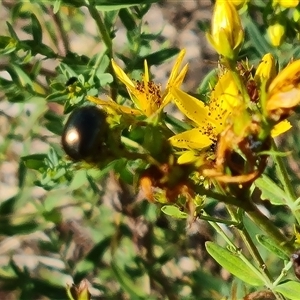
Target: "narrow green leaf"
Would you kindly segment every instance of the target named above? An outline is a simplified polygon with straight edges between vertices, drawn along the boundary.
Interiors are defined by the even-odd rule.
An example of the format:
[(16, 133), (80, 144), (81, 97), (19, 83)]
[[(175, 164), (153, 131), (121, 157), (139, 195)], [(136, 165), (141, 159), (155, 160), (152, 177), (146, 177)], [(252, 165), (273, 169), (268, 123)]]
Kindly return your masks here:
[(140, 58), (141, 60), (141, 65), (143, 65), (145, 59), (146, 59), (149, 66), (152, 65), (159, 65), (166, 61), (168, 59), (174, 56), (179, 53), (179, 49), (177, 48), (169, 48), (167, 49), (163, 49)]
[(34, 14), (31, 14), (31, 27), (33, 39), (37, 44), (41, 44), (42, 42), (42, 28), (40, 24), (38, 19), (37, 18)]
[(255, 185), (262, 191), (261, 198), (263, 200), (268, 200), (274, 205), (286, 205), (285, 200), (284, 200), (287, 196), (283, 190), (274, 182), (267, 176), (263, 175), (255, 181)]
[(14, 40), (19, 41), (19, 39), (12, 25), (8, 22), (6, 22), (6, 24), (8, 28), (9, 32), (11, 36)]
[(55, 14), (59, 11), (61, 4), (61, 0), (55, 0), (54, 6), (53, 9), (53, 13)]
[(252, 43), (255, 47), (255, 48), (259, 53), (261, 58), (262, 57), (267, 53), (272, 52), (272, 47), (268, 44), (266, 40), (262, 34), (261, 31), (251, 18), (252, 17), (246, 16), (248, 17), (244, 18), (245, 29), (249, 36)]
[(14, 64), (9, 64), (11, 65), (6, 67), (6, 71), (9, 73), (13, 80), (17, 80), (23, 88), (24, 87), (29, 87), (33, 90), (34, 90), (33, 83), (31, 79), (24, 70), (23, 70), (18, 66)]
[(264, 285), (263, 280), (259, 277), (257, 275), (253, 270), (249, 268), (249, 266), (242, 261), (239, 257), (226, 249), (212, 242), (206, 242), (205, 244), (207, 252), (224, 268), (238, 278), (247, 283), (254, 286), (260, 286)]
[(148, 295), (133, 282), (130, 277), (125, 271), (120, 268), (114, 263), (112, 263), (111, 266), (113, 272), (123, 289), (129, 293), (132, 299), (140, 299), (142, 298), (147, 299), (148, 297)]
[(185, 219), (188, 217), (188, 214), (184, 212), (180, 211), (181, 210), (177, 207), (172, 205), (166, 205), (161, 208), (162, 212), (166, 214), (167, 215), (174, 217), (174, 218)]
[(143, 0), (145, 1), (137, 0), (125, 0), (127, 1), (119, 0), (94, 0), (97, 10), (103, 11), (118, 10), (119, 10), (123, 8), (127, 8), (133, 6), (141, 6), (139, 5), (154, 3), (158, 2), (158, 0)]
[(130, 31), (134, 30), (138, 27), (137, 26), (134, 19), (132, 15), (128, 9), (121, 9), (119, 12), (119, 16), (123, 24), (129, 32)]
[(260, 234), (262, 235), (256, 235), (256, 238), (260, 244), (266, 248), (268, 250), (273, 253), (277, 256), (284, 260), (289, 260), (289, 254), (284, 252), (274, 241), (267, 236)]
[(274, 288), (274, 291), (281, 293), (284, 296), (290, 299), (294, 300), (299, 299), (300, 287), (300, 283), (295, 281), (288, 281), (279, 285)]

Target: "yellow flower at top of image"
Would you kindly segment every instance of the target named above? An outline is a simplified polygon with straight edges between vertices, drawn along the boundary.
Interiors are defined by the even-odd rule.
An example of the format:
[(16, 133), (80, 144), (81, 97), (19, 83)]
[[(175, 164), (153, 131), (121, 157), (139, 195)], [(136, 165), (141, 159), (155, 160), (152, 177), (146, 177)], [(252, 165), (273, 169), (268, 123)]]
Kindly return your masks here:
[(195, 152), (206, 148), (210, 153), (210, 148), (217, 142), (218, 136), (224, 129), (226, 126), (226, 121), (236, 107), (238, 107), (241, 103), (238, 89), (233, 80), (232, 75), (228, 70), (226, 73), (221, 76), (214, 89), (212, 90), (209, 103), (206, 105), (201, 101), (176, 88), (172, 88), (172, 94), (174, 97), (174, 102), (183, 114), (187, 117), (195, 124), (195, 128), (175, 135), (169, 139), (171, 144), (175, 147), (184, 149), (188, 149), (178, 158), (178, 163), (188, 163), (197, 160), (197, 155), (194, 156)]
[(240, 17), (236, 8), (231, 1), (217, 0), (215, 4), (213, 14), (211, 28), (211, 33), (207, 33), (206, 36), (208, 40), (216, 51), (219, 54), (230, 60), (235, 59), (243, 42), (244, 38), (244, 33), (241, 22)]
[(300, 1), (298, 0), (273, 0), (273, 6), (277, 4), (278, 4), (283, 7), (286, 8), (292, 8), (296, 7), (299, 3)]
[(125, 72), (117, 64), (113, 59), (112, 61), (112, 65), (118, 79), (125, 85), (132, 100), (136, 109), (139, 110), (142, 115), (149, 117), (155, 113), (160, 111), (170, 102), (171, 98), (170, 89), (174, 87), (180, 87), (183, 81), (186, 74), (188, 67), (187, 63), (180, 71), (180, 66), (183, 60), (186, 50), (181, 50), (172, 69), (166, 88), (163, 92), (160, 85), (153, 82), (150, 78), (148, 65), (146, 59), (144, 62), (144, 72), (142, 80), (138, 81), (135, 81), (129, 78)]

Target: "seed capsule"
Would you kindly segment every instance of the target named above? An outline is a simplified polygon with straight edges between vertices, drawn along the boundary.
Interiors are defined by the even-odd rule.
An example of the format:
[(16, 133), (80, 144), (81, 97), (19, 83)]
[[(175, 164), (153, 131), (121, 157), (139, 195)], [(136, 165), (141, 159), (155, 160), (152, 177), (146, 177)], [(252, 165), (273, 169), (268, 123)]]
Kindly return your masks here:
[(64, 150), (69, 157), (76, 161), (85, 160), (85, 161), (94, 162), (100, 159), (106, 150), (105, 142), (108, 131), (108, 125), (106, 121), (106, 114), (98, 108), (94, 106), (86, 106), (74, 110), (69, 117), (63, 131), (61, 142)]

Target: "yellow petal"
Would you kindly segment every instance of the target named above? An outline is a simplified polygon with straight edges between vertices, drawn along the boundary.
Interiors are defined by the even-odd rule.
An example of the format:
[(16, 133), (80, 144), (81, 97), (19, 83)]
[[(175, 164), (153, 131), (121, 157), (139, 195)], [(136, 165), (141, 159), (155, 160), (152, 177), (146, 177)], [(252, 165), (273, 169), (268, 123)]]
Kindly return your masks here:
[(173, 94), (175, 104), (176, 104), (180, 111), (190, 119), (200, 126), (204, 123), (203, 122), (209, 119), (208, 114), (208, 109), (203, 102), (178, 89), (179, 88), (172, 88), (171, 91), (172, 96)]
[(149, 76), (149, 69), (148, 67), (147, 60), (144, 60), (144, 82), (148, 82), (150, 81)]
[(286, 87), (290, 85), (296, 86), (299, 84), (300, 74), (300, 60), (296, 60), (288, 65), (288, 66), (281, 71), (271, 83), (269, 89), (269, 93), (283, 92), (283, 89), (287, 90)]
[(135, 84), (132, 81), (125, 73), (115, 62), (112, 58), (111, 63), (112, 61), (112, 66), (118, 78), (126, 87), (130, 89), (134, 89), (135, 88)]
[(188, 150), (189, 151), (185, 151), (182, 155), (181, 154), (177, 160), (177, 162), (178, 164), (182, 164), (193, 163), (199, 159), (199, 158), (195, 153), (194, 151)]
[(211, 139), (206, 135), (204, 134), (200, 128), (195, 128), (175, 135), (169, 139), (170, 143), (174, 146), (179, 148), (192, 149), (201, 149), (210, 146), (212, 143)]
[(292, 126), (289, 121), (285, 120), (279, 123), (274, 126), (271, 132), (271, 136), (274, 138), (285, 132), (289, 130)]
[(167, 87), (171, 86), (173, 82), (177, 79), (179, 71), (180, 66), (186, 53), (186, 50), (184, 49), (182, 49), (179, 54), (173, 67), (167, 84)]
[(109, 108), (114, 112), (119, 113), (123, 113), (133, 115), (141, 115), (141, 111), (117, 104), (116, 102), (111, 99), (106, 100), (102, 100), (98, 98), (91, 96), (86, 96), (87, 100), (102, 106), (105, 108)]
[(143, 110), (141, 111), (146, 111), (145, 103), (147, 102), (146, 97), (139, 97), (139, 95), (140, 95), (136, 89), (136, 87), (132, 80), (128, 77), (122, 69), (115, 63), (113, 59), (110, 61), (112, 62), (112, 66), (119, 80), (126, 86), (132, 100), (137, 108)]

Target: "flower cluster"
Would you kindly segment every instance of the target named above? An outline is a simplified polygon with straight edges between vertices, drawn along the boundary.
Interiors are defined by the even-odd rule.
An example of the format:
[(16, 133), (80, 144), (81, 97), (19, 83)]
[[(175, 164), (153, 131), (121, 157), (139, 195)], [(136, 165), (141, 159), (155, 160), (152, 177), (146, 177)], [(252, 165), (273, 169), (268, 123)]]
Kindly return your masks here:
[[(250, 65), (247, 60), (238, 61), (237, 57), (243, 44), (244, 32), (237, 8), (247, 5), (247, 1), (221, 1), (217, 0), (213, 15), (211, 32), (206, 35), (210, 43), (220, 55), (219, 65), (215, 72), (215, 81), (209, 85), (209, 91), (206, 96), (195, 97), (184, 91), (181, 86), (188, 69), (188, 64), (181, 68), (186, 50), (181, 51), (176, 60), (165, 89), (151, 79), (147, 60), (144, 61), (144, 72), (139, 80), (132, 80), (113, 59), (111, 62), (115, 75), (125, 85), (133, 106), (122, 100), (114, 99), (102, 100), (88, 95), (88, 99), (104, 108), (110, 116), (117, 117), (121, 132), (126, 131), (128, 136), (135, 138), (141, 148), (148, 153), (148, 167), (140, 174), (140, 186), (144, 193), (144, 197), (151, 201), (155, 199), (164, 202), (176, 203), (183, 193), (186, 199), (195, 196), (195, 182), (201, 186), (204, 182), (211, 179), (226, 183), (235, 183), (241, 186), (248, 186), (264, 172), (271, 147), (271, 140), (291, 128), (291, 124), (285, 119), (294, 111), (300, 100), (299, 85), (299, 74), (300, 60), (292, 62), (277, 75), (276, 58), (270, 53), (265, 53), (258, 65)], [(169, 114), (164, 113), (164, 109), (171, 101), (185, 117), (180, 126), (169, 123)]]

